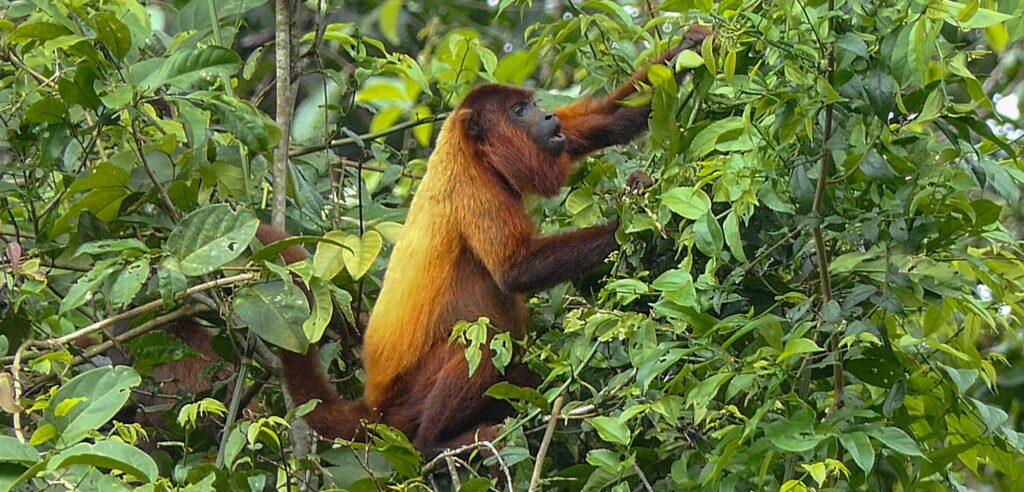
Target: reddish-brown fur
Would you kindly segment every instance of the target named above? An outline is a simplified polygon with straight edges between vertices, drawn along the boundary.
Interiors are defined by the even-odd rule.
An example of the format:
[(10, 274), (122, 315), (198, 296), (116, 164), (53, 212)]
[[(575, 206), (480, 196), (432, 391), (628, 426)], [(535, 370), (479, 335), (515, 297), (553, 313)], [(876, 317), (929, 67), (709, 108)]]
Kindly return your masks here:
[[(649, 107), (629, 107), (619, 104), (647, 74), (642, 69), (613, 93), (597, 101), (588, 97), (555, 111), (567, 141), (565, 151), (554, 155), (542, 149), (523, 128), (509, 121), (508, 112), (512, 105), (532, 99), (532, 91), (501, 85), (486, 85), (473, 90), (445, 123), (412, 206), (402, 236), (391, 257), (390, 264), (366, 334), (363, 355), (366, 383), (362, 400), (342, 401), (324, 375), (315, 346), (304, 355), (281, 351), (283, 378), (296, 405), (315, 398), (324, 400), (305, 420), (324, 437), (364, 438), (364, 422), (383, 422), (404, 431), (419, 449), (429, 452), (496, 436), (493, 426), (510, 414), (509, 406), (482, 396), (489, 387), (502, 380), (521, 385), (534, 385), (537, 379), (522, 364), (513, 364), (503, 376), (492, 366), (488, 352), (471, 378), (462, 347), (447, 343), (455, 322), (488, 317), (495, 329), (523, 338), (528, 323), (524, 294), (562, 282), (601, 263), (616, 247), (616, 222), (543, 237), (524, 209), (522, 198), (528, 194), (556, 195), (570, 173), (572, 160), (608, 146), (628, 142), (646, 129)], [(662, 63), (683, 49), (696, 47), (709, 32), (697, 25), (688, 32), (683, 43), (656, 61)], [(262, 225), (257, 236), (265, 243), (285, 238), (284, 232)], [(306, 258), (306, 251), (294, 245), (281, 253), (286, 263)]]

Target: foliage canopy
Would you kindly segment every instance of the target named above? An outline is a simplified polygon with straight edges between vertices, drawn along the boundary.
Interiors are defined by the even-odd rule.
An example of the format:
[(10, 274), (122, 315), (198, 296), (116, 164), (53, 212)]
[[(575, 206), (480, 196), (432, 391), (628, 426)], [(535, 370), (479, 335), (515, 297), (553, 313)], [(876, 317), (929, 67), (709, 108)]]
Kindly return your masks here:
[[(257, 224), (269, 217), (271, 162), (283, 135), (266, 96), (274, 90), (273, 4), (263, 1), (16, 0), (0, 8), (0, 241), (5, 255), (0, 267), (0, 406), (11, 418), (0, 425), (0, 489), (262, 490), (300, 484), (313, 469), (324, 487), (374, 491), (388, 483), (399, 490), (527, 488), (539, 458), (545, 487), (569, 490), (1019, 490), (1024, 478), (1021, 322), (1024, 317), (1024, 184), (1019, 123), (994, 112), (994, 99), (1021, 94), (1024, 6), (1010, 0), (725, 0), (535, 2), (531, 0), (307, 2), (295, 7), (298, 97), (290, 136), (288, 228), (316, 253), (311, 261), (284, 268), (273, 263), (280, 244), (261, 249), (252, 242)], [(588, 226), (618, 215), (620, 248), (604, 271), (531, 298), (535, 330), (525, 344), (526, 361), (546, 382), (536, 390), (500, 385), (490, 391), (522, 410), (505, 424), (499, 461), (483, 446), (450, 468), (425, 462), (403, 436), (383, 427), (371, 444), (321, 445), (319, 453), (296, 457), (290, 418), (309, 409), (286, 409), (266, 345), (299, 350), (319, 342), (343, 395), (359, 395), (361, 374), (354, 331), (371, 307), (440, 120), (475, 83), (494, 81), (535, 86), (548, 107), (610, 89), (676, 40), (694, 20), (713, 26), (715, 41), (651, 71), (643, 95), (653, 106), (649, 136), (583, 161), (561, 196), (531, 204), (544, 230)], [(198, 354), (157, 328), (180, 317), (199, 317), (208, 326), (219, 361), (196, 375), (212, 382), (199, 392), (157, 385), (158, 366)], [(471, 362), (486, 349), (507, 357), (515, 340), (486, 338), (487, 320), (466, 320), (455, 331)], [(650, 173), (656, 185), (638, 196), (623, 192), (624, 177), (636, 168)], [(160, 446), (145, 442), (137, 407), (161, 417)], [(560, 413), (551, 447), (537, 450), (557, 398)], [(305, 279), (321, 307), (311, 312), (290, 274)], [(111, 365), (111, 348), (130, 355), (128, 365)], [(678, 85), (671, 72), (691, 69), (691, 78)], [(156, 403), (138, 396), (171, 391)]]

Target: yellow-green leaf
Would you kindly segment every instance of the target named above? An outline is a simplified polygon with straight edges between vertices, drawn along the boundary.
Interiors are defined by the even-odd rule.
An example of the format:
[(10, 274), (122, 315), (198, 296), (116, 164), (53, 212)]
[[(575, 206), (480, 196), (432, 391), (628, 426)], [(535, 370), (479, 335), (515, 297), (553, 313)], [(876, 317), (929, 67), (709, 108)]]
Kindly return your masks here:
[(362, 238), (354, 235), (346, 237), (343, 243), (351, 248), (351, 251), (346, 250), (341, 253), (346, 267), (353, 279), (357, 279), (363, 276), (369, 269), (373, 262), (377, 258), (383, 243), (382, 237), (377, 231), (371, 230), (365, 233)]

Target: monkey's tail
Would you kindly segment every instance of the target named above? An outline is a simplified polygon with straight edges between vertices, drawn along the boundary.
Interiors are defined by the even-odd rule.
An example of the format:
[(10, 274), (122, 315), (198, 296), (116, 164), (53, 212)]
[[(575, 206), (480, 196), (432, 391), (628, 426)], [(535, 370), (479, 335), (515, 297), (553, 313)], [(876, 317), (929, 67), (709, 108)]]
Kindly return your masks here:
[(282, 349), (278, 351), (286, 388), (296, 407), (312, 399), (322, 400), (312, 412), (303, 417), (310, 427), (323, 436), (329, 438), (341, 438), (351, 440), (366, 440), (366, 424), (382, 422), (379, 413), (365, 404), (364, 400), (342, 400), (329, 382), (322, 369), (318, 349), (312, 345), (306, 354), (299, 354)]
[[(304, 355), (283, 349), (278, 351), (285, 386), (296, 407), (313, 399), (321, 400), (314, 410), (302, 418), (317, 432), (327, 438), (340, 438), (352, 440), (364, 440), (366, 435), (366, 424), (380, 422), (380, 414), (365, 404), (363, 400), (342, 400), (332, 386), (322, 368), (317, 347), (312, 345)], [(259, 224), (256, 236), (261, 243), (266, 244), (286, 239), (290, 237), (286, 232), (265, 224)], [(308, 257), (307, 251), (296, 244), (283, 249), (279, 254), (287, 264), (300, 261)]]

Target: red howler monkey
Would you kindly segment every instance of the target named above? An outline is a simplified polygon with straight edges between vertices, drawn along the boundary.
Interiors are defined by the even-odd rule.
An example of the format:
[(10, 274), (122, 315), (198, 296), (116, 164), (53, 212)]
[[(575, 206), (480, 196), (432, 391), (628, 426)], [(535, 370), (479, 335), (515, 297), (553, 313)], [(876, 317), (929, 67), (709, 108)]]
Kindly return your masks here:
[[(573, 160), (608, 146), (629, 142), (646, 129), (650, 106), (631, 107), (620, 104), (647, 75), (644, 68), (610, 95), (598, 100), (586, 98), (549, 113), (535, 106), (532, 91), (503, 85), (484, 85), (473, 90), (445, 122), (408, 215), (401, 240), (393, 251), (380, 295), (370, 318), (363, 354), (366, 382), (362, 400), (342, 401), (324, 375), (315, 346), (303, 355), (282, 350), (280, 354), (286, 388), (297, 405), (314, 398), (323, 400), (305, 419), (314, 430), (327, 437), (363, 438), (363, 423), (382, 422), (402, 430), (421, 451), (430, 452), (496, 436), (493, 426), (511, 413), (507, 404), (483, 396), (488, 387), (502, 380), (521, 385), (535, 384), (536, 378), (522, 365), (513, 365), (501, 376), (486, 356), (471, 378), (462, 347), (449, 345), (450, 330), (457, 321), (488, 317), (496, 329), (523, 338), (528, 320), (524, 294), (563, 282), (600, 264), (616, 247), (617, 221), (553, 236), (541, 236), (522, 205), (525, 194), (556, 195), (567, 179)], [(696, 48), (710, 31), (696, 25), (689, 30), (681, 44), (655, 61), (662, 64), (683, 49)], [(285, 238), (284, 232), (262, 225), (257, 235), (264, 244)], [(299, 261), (308, 255), (295, 245), (281, 252), (285, 262)]]

